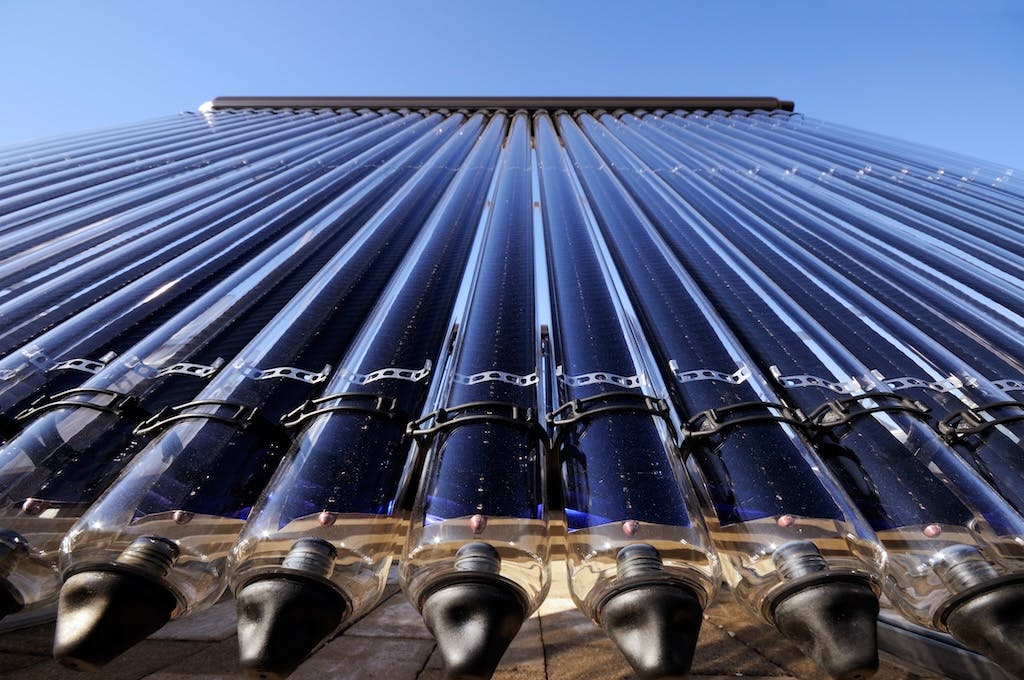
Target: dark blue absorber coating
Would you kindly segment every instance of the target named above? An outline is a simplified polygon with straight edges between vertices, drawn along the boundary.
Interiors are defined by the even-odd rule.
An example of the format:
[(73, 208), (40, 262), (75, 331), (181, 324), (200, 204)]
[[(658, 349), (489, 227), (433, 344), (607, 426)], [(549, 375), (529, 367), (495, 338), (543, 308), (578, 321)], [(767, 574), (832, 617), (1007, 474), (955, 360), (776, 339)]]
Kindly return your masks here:
[[(497, 402), (505, 406), (468, 409), (471, 414), (510, 417), (510, 408), (532, 409), (536, 423), (537, 387), (527, 379), (537, 372), (538, 351), (535, 300), (531, 168), (528, 120), (521, 114), (514, 117), (495, 194), (495, 198), (472, 295), (472, 308), (461, 329), (453, 386), (444, 403), (450, 409), (477, 402)], [(427, 522), (472, 514), (539, 519), (543, 510), (541, 465), (543, 444), (538, 431), (496, 420), (475, 422), (440, 431), (433, 442), (434, 458), (428, 465), (421, 490)], [(472, 376), (494, 371), (523, 379), (519, 381), (502, 379), (469, 380)]]
[[(607, 284), (599, 255), (587, 232), (586, 217), (577, 199), (568, 166), (550, 120), (545, 116), (536, 118), (536, 135), (553, 314), (553, 359), (562, 374), (557, 384), (559, 403), (624, 392), (643, 395), (641, 386), (625, 387), (610, 381), (575, 383), (580, 375), (609, 375), (633, 380), (644, 372), (633, 357), (618, 308), (621, 304)], [(677, 453), (669, 448), (650, 414), (622, 410), (588, 417), (564, 428), (557, 439), (567, 524), (570, 531), (627, 519), (673, 526), (692, 525), (675, 470), (667, 457)], [(613, 395), (590, 403), (592, 407), (614, 405), (621, 399)]]
[[(763, 370), (775, 364), (785, 374), (830, 375), (830, 370), (807, 345), (798, 333), (783, 321), (769, 302), (747, 284), (731, 264), (709, 247), (686, 221), (703, 219), (699, 212), (684, 212), (666, 202), (650, 183), (632, 173), (622, 172), (617, 174), (627, 192), (639, 203), (675, 256), (685, 267)], [(842, 432), (840, 437), (827, 435), (828, 446), (818, 448), (828, 466), (840, 474), (851, 466), (869, 475), (865, 488), (847, 489), (876, 530), (933, 522), (963, 524), (974, 515), (924, 464), (903, 447), (875, 420), (861, 419)], [(823, 388), (807, 387), (785, 391), (787, 398), (806, 413), (836, 396)], [(628, 168), (630, 161), (606, 139), (593, 135), (591, 139), (614, 167)]]
[[(422, 410), (427, 394), (427, 380), (382, 379), (367, 383), (354, 383), (346, 389), (352, 392), (395, 399), (395, 413), (390, 415), (343, 412), (334, 413), (300, 441), (295, 464), (299, 469), (286, 487), (278, 492), (286, 497), (281, 501), (280, 524), (319, 511), (379, 514), (391, 512), (410, 441), (405, 432), (406, 422)], [(438, 226), (419, 255), (386, 315), (376, 323), (372, 335), (358, 353), (345, 357), (344, 370), (363, 375), (388, 367), (412, 369), (425, 366), (428, 359), (436, 364), (448, 332), (448, 324), (504, 133), (505, 124), (499, 119), (482, 135), (476, 150), (465, 163), (472, 169), (459, 178), (434, 221)]]
[[(690, 296), (681, 293), (678, 276), (663, 251), (656, 245), (641, 218), (622, 196), (622, 187), (609, 173), (597, 170), (599, 160), (570, 118), (562, 116), (560, 128), (609, 247), (638, 312), (659, 365), (666, 368), (672, 359), (679, 363), (681, 369), (709, 368), (725, 372), (735, 371), (735, 362), (696, 301)], [(687, 450), (702, 470), (716, 514), (723, 525), (787, 513), (810, 517), (842, 519), (842, 513), (791, 440), (777, 425), (760, 424), (736, 429), (714, 444), (695, 446)], [(707, 409), (759, 399), (749, 385), (707, 380), (681, 384), (669, 375), (668, 387), (687, 418)]]

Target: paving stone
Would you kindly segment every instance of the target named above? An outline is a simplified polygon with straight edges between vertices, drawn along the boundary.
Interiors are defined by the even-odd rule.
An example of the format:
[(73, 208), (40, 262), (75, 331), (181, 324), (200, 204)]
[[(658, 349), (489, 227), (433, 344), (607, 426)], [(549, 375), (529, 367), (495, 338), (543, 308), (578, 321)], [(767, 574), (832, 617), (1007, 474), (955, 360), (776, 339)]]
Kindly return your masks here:
[(573, 607), (568, 609), (561, 605), (541, 612), (540, 623), (546, 658), (547, 680), (582, 680), (588, 678), (606, 680), (624, 680), (634, 677), (631, 669), (614, 644), (597, 626)]
[(436, 644), (424, 667), (417, 676), (416, 680), (446, 680), (444, 670), (444, 662)]
[[(197, 642), (157, 641), (145, 640), (103, 668), (95, 677), (100, 677), (104, 680), (138, 680), (178, 662), (195, 655), (204, 649), (204, 643)], [(80, 672), (66, 668), (52, 659), (47, 661), (5, 674), (1, 677), (12, 680), (84, 680), (90, 677)]]
[(189, 674), (175, 673), (159, 672), (145, 677), (144, 680), (200, 680), (238, 680), (244, 677), (238, 673), (226, 674), (208, 674), (204, 673), (198, 674)]
[[(544, 616), (566, 612), (578, 612), (580, 620), (589, 622), (588, 618), (584, 616), (578, 610), (573, 600), (567, 597), (548, 596), (538, 609), (538, 614), (543, 617)], [(591, 627), (595, 624), (590, 623)]]
[[(763, 668), (761, 664), (768, 663), (776, 669), (775, 675), (782, 674), (804, 680), (820, 680), (823, 676), (823, 671), (798, 648), (780, 635), (776, 629), (749, 613), (726, 593), (714, 601), (706, 612), (706, 620), (702, 630), (701, 643), (694, 666), (694, 673), (730, 673), (728, 663), (736, 663), (735, 668), (747, 676), (755, 674), (754, 667)], [(710, 653), (703, 648), (705, 632), (713, 636), (712, 630), (717, 630), (733, 638), (745, 648), (747, 652), (735, 653), (738, 647), (732, 646), (733, 653), (725, 663), (719, 664), (714, 652)], [(883, 658), (873, 680), (939, 680), (941, 676), (927, 676), (917, 675), (895, 665)], [(763, 675), (770, 676), (774, 674), (760, 670)]]
[(431, 671), (443, 671), (444, 667), (444, 663), (443, 658), (435, 643), (435, 646), (426, 663), (423, 670), (424, 672)]
[(545, 677), (545, 655), (539, 616), (535, 614), (526, 620), (516, 637), (510, 645), (495, 673), (494, 680), (529, 680)]
[(193, 680), (200, 678), (207, 680), (214, 677), (227, 676), (237, 679), (241, 677), (241, 670), (238, 663), (239, 652), (237, 638), (233, 638), (212, 644), (204, 644), (197, 653), (164, 667), (157, 673), (151, 676), (147, 676), (146, 680), (157, 680), (156, 676), (172, 675), (177, 676), (185, 676)]
[(722, 676), (734, 676), (739, 672), (745, 677), (783, 677), (791, 675), (737, 638), (725, 628), (706, 618), (701, 628), (692, 668), (693, 675)]
[(49, 656), (0, 652), (0, 677), (8, 672), (28, 667), (37, 664), (43, 663), (49, 660)]
[[(790, 668), (794, 665), (810, 664), (820, 676), (820, 671), (796, 648), (786, 643), (781, 652), (773, 647), (774, 656), (766, 654), (762, 648), (766, 642), (775, 643), (780, 636), (774, 629), (756, 619), (743, 609), (726, 593), (724, 597), (718, 597), (706, 611), (694, 664), (694, 672), (712, 675), (727, 675), (739, 672), (746, 676), (800, 676)], [(783, 659), (782, 663), (777, 659), (780, 655)]]
[(54, 622), (56, 615), (57, 605), (54, 603), (44, 607), (10, 615), (0, 618), (0, 635), (6, 634), (7, 632), (20, 629), (33, 627)]
[(6, 632), (0, 635), (0, 652), (36, 655), (50, 657), (52, 653), (53, 637), (56, 623), (50, 622), (45, 624)]
[(434, 641), (419, 614), (402, 593), (398, 592), (394, 594), (364, 618), (346, 631), (343, 637), (356, 636), (362, 637), (409, 638)]
[(433, 642), (420, 639), (374, 638), (345, 635), (334, 640), (316, 655), (302, 664), (289, 680), (415, 680), (425, 665), (434, 647)]
[(173, 620), (167, 624), (149, 638), (155, 640), (208, 641), (212, 642), (221, 641), (235, 635), (237, 626), (236, 606), (234, 600), (227, 600), (219, 603), (208, 609), (193, 615)]

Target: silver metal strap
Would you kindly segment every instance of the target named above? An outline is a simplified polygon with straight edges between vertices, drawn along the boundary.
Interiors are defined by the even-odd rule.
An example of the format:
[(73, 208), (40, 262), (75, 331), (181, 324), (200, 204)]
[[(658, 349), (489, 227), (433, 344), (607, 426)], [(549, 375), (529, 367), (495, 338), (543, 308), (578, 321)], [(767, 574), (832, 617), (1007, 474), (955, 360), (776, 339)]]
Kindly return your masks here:
[(97, 374), (106, 368), (107, 365), (117, 357), (117, 353), (112, 351), (106, 353), (97, 360), (78, 358), (66, 360), (56, 363), (41, 351), (39, 352), (39, 361), (48, 364), (47, 371), (64, 370), (76, 370), (92, 374)]
[(332, 369), (328, 363), (320, 373), (315, 373), (309, 370), (286, 366), (263, 369), (257, 369), (253, 367), (240, 367), (236, 363), (236, 367), (241, 368), (243, 375), (254, 380), (263, 380), (277, 378), (286, 378), (308, 383), (315, 384), (325, 381), (328, 377)]
[(1012, 379), (1003, 379), (994, 381), (992, 383), (998, 388), (1004, 391), (1024, 391), (1024, 380)]
[(485, 371), (470, 375), (456, 373), (453, 379), (454, 382), (465, 385), (472, 385), (489, 381), (498, 381), (520, 386), (528, 386), (537, 384), (538, 380), (538, 376), (535, 372), (527, 375), (520, 375), (499, 371)]
[(741, 365), (739, 369), (731, 374), (710, 369), (698, 369), (680, 370), (676, 360), (670, 360), (669, 365), (670, 369), (679, 381), (684, 383), (689, 382), (707, 380), (711, 380), (736, 384), (740, 384), (746, 381), (752, 374), (750, 368), (745, 365)]
[(783, 376), (777, 366), (772, 365), (769, 370), (781, 385), (788, 388), (819, 387), (828, 389), (839, 394), (850, 394), (861, 389), (868, 390), (866, 386), (862, 388), (855, 378), (848, 382), (837, 382), (809, 374), (796, 374)]
[(556, 370), (556, 376), (565, 384), (573, 387), (599, 383), (613, 384), (621, 387), (634, 388), (647, 385), (647, 377), (643, 374), (628, 376), (623, 376), (607, 372), (594, 372), (573, 376), (564, 375), (564, 367), (558, 366)]
[(943, 393), (962, 388), (964, 383), (954, 376), (951, 376), (941, 381), (932, 382), (918, 378), (906, 376), (892, 379), (886, 378), (881, 378), (882, 382), (892, 391), (898, 391), (903, 389), (916, 388), (927, 389)]
[(381, 368), (365, 374), (344, 371), (346, 380), (358, 384), (366, 384), (385, 379), (393, 379), (406, 380), (412, 382), (416, 382), (428, 376), (432, 369), (432, 361), (427, 360), (421, 369), (409, 369), (393, 367)]
[(84, 359), (70, 359), (54, 364), (47, 371), (66, 370), (76, 370), (92, 374), (96, 374), (100, 372), (108, 365), (99, 361)]
[(224, 361), (222, 358), (218, 358), (210, 366), (184, 362), (178, 363), (158, 371), (157, 376), (162, 376), (174, 374), (186, 374), (206, 378), (211, 376), (223, 365)]

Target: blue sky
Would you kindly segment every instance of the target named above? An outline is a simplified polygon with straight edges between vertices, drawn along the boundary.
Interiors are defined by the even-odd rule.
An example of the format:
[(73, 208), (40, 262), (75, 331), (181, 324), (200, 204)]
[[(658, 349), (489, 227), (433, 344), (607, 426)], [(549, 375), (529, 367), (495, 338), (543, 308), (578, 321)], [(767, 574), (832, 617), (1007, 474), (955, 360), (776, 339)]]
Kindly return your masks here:
[(152, 2), (0, 0), (0, 93), (0, 146), (32, 138), (150, 118), (192, 108), (218, 95), (766, 95), (796, 100), (798, 110), (808, 115), (1024, 168), (1024, 1), (947, 2), (942, 0), (717, 2), (450, 2), (354, 2), (311, 0), (296, 2)]

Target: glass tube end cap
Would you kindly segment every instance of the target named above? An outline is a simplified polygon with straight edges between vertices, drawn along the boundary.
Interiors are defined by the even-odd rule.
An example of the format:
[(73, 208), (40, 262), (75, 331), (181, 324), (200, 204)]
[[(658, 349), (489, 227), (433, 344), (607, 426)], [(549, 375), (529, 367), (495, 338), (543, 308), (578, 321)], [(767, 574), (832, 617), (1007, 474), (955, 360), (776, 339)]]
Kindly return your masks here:
[(526, 615), (521, 596), (513, 587), (496, 580), (483, 580), (470, 578), (462, 582), (450, 582), (430, 592), (423, 601), (421, 612), (426, 625), (435, 638), (446, 667), (446, 678), (453, 680), (487, 680), (491, 678), (503, 655), (521, 627)]
[(18, 533), (0, 528), (0, 619), (10, 614), (17, 613), (23, 609), (24, 604), (17, 588), (8, 579), (28, 550), (26, 541)]
[(703, 610), (699, 598), (689, 589), (681, 585), (665, 583), (651, 583), (630, 588), (613, 595), (602, 604), (600, 611), (600, 622), (606, 633), (616, 644), (641, 680), (650, 680), (688, 677), (703, 618)]
[(850, 580), (835, 580), (818, 582), (785, 595), (775, 604), (773, 613), (775, 624), (779, 631), (836, 680), (859, 680), (873, 676), (878, 667), (877, 624), (879, 605), (877, 596), (867, 583)]
[(346, 599), (331, 587), (312, 580), (279, 576), (263, 578), (246, 584), (236, 592), (240, 664), (246, 676), (253, 679), (268, 680), (286, 678), (307, 657), (322, 645), (343, 622), (349, 609)]
[(1019, 582), (1007, 584), (987, 590), (957, 606), (946, 617), (946, 625), (951, 635), (964, 644), (991, 659), (1015, 677), (1024, 677), (1024, 597), (1024, 583)]
[(172, 592), (155, 581), (131, 572), (95, 570), (76, 573), (66, 580), (60, 592), (53, 655), (62, 664), (77, 670), (95, 670), (109, 662), (159, 629), (171, 619), (178, 603)]
[(0, 620), (7, 616), (18, 612), (22, 610), (23, 606), (20, 598), (16, 597), (13, 591), (13, 588), (4, 582), (0, 582)]

